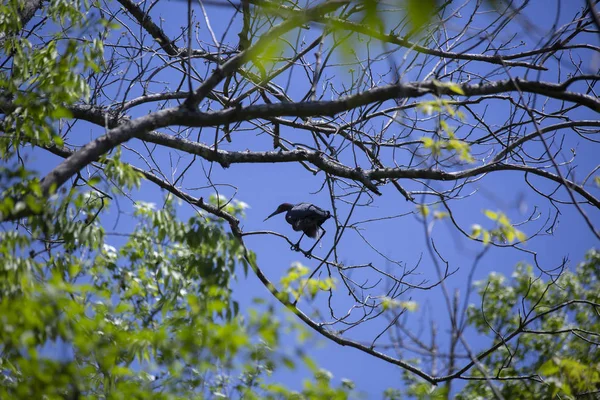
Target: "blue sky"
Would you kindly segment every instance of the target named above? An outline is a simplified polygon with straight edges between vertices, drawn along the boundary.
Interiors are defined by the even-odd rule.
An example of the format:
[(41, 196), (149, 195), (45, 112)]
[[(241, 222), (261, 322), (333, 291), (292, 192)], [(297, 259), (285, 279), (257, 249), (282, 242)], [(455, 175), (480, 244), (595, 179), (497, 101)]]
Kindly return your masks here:
[[(314, 175), (297, 163), (232, 165), (227, 169), (198, 160), (186, 174), (183, 187), (198, 197), (208, 197), (217, 187), (221, 194), (250, 204), (241, 228), (245, 231), (273, 230), (286, 235), (294, 242), (298, 237), (281, 215), (262, 222), (282, 202), (310, 202), (331, 211), (331, 199), (326, 190), (321, 190), (325, 177), (322, 171)], [(396, 275), (403, 267), (418, 267), (408, 281), (418, 283), (424, 279), (434, 283), (436, 275), (432, 259), (428, 253), (422, 220), (415, 212), (416, 208), (389, 185), (382, 188), (382, 196), (374, 196), (370, 205), (356, 209), (349, 223), (400, 215), (404, 216), (361, 224), (360, 234), (351, 230), (346, 232), (337, 246), (338, 262), (348, 266), (372, 262)], [(554, 211), (546, 199), (534, 193), (526, 184), (521, 172), (503, 172), (489, 175), (471, 185), (468, 199), (452, 202), (452, 209), (458, 223), (468, 232), (474, 223), (491, 229), (492, 225), (482, 212), (487, 209), (505, 211), (514, 223), (524, 220), (537, 209), (541, 217), (521, 228), (529, 235), (534, 233)], [(305, 349), (320, 366), (332, 372), (335, 379), (348, 378), (355, 382), (359, 391), (369, 398), (377, 398), (385, 388), (401, 388), (399, 368), (353, 349), (342, 347), (322, 339), (319, 345)], [(586, 251), (598, 243), (575, 208), (560, 205), (560, 220), (552, 234), (543, 234), (523, 245), (526, 250), (536, 252), (539, 264), (545, 268), (556, 267), (564, 257), (569, 257), (571, 267), (581, 261)], [(463, 237), (446, 219), (436, 222), (431, 232), (437, 248), (456, 273), (445, 281), (451, 294), (458, 289), (462, 296), (466, 292), (467, 276), (474, 257), (484, 247)], [(257, 254), (259, 266), (272, 281), (277, 282), (293, 262), (299, 261), (313, 270), (319, 261), (301, 258), (299, 253), (292, 252), (285, 241), (275, 235), (246, 236), (246, 245)], [(409, 315), (407, 322), (413, 329), (413, 333), (427, 340), (429, 321), (436, 321), (442, 346), (448, 341), (449, 321), (444, 299), (439, 288), (427, 291), (413, 291), (400, 299), (417, 301), (419, 309)], [(492, 271), (510, 275), (517, 262), (533, 262), (530, 254), (512, 249), (490, 248), (473, 275), (475, 280), (484, 279)], [(160, 1), (151, 14), (156, 22), (162, 17), (165, 31), (173, 37), (180, 33), (180, 26), (185, 25), (186, 5), (184, 1)], [(223, 143), (220, 148), (227, 150), (271, 150), (272, 139), (254, 128), (233, 133), (231, 144)], [(574, 148), (577, 153), (577, 164), (584, 176), (598, 163), (594, 149), (571, 132), (565, 131), (565, 148)], [(269, 293), (251, 273), (247, 278), (240, 275), (234, 289), (234, 296), (246, 307), (252, 307), (251, 299), (256, 297), (269, 298)], [(213, 29), (219, 39), (228, 26), (232, 12), (230, 8), (206, 6)], [(285, 73), (275, 81), (283, 87), (290, 86), (288, 94), (297, 100), (307, 89), (301, 77), (303, 72), (297, 68), (291, 77)], [(536, 22), (553, 19), (553, 10), (540, 0), (533, 2), (526, 15)], [(133, 198), (143, 201), (161, 204), (165, 193), (146, 182)], [(373, 337), (373, 332), (381, 328), (384, 321), (373, 321), (347, 333), (348, 337), (363, 341)], [(488, 108), (477, 108), (492, 123), (502, 123), (510, 109), (490, 102)], [(320, 257), (330, 251), (336, 224), (330, 219), (324, 226), (328, 232), (314, 252)], [(156, 164), (169, 171), (182, 155), (167, 150), (155, 152)], [(34, 168), (44, 172), (59, 160), (36, 150), (31, 158)], [(327, 76), (339, 83), (349, 81), (349, 73), (340, 56), (339, 65), (327, 70)], [(333, 303), (337, 313), (344, 313), (353, 305), (340, 285)], [(327, 298), (323, 295), (314, 304), (298, 303), (306, 314), (318, 309), (329, 320)], [(82, 143), (103, 133), (100, 129), (80, 124), (78, 138), (70, 141)], [(276, 374), (274, 378), (293, 387), (299, 387), (300, 372)], [(178, 85), (180, 76), (167, 70), (158, 76), (171, 91)], [(307, 132), (282, 127), (282, 136), (300, 142), (307, 140)], [(488, 340), (470, 332), (468, 338), (473, 350), (483, 349)], [(239, 27), (239, 18), (230, 29), (226, 40), (234, 46)], [(337, 201), (340, 220), (346, 219), (350, 205)], [(376, 282), (379, 277), (368, 271), (360, 271), (354, 276)], [(138, 166), (145, 166), (134, 153), (124, 152), (125, 159)], [(300, 38), (307, 42), (322, 28), (315, 25)], [(210, 144), (214, 129), (203, 129), (200, 140)], [(116, 230), (127, 230), (130, 219), (122, 214)], [(204, 40), (211, 41), (200, 13), (200, 35)], [(587, 109), (578, 111), (580, 119), (596, 119), (593, 112)], [(193, 210), (184, 204), (180, 210), (182, 219), (192, 215)], [(534, 178), (539, 188), (550, 191), (554, 186)], [(134, 140), (126, 145), (143, 152), (142, 144)], [(593, 222), (600, 223), (598, 211), (588, 213)], [(415, 183), (400, 181), (410, 190), (419, 189)], [(552, 82), (556, 70), (541, 75)], [(351, 156), (347, 153), (342, 159), (352, 165)], [(186, 164), (182, 158), (176, 169), (180, 171)], [(314, 62), (314, 51), (307, 55), (307, 61)], [(408, 73), (403, 80), (420, 79)], [(531, 46), (537, 38), (523, 38)], [(312, 246), (311, 240), (303, 239), (304, 246)], [(575, 13), (563, 10), (565, 19)], [(134, 115), (143, 115), (149, 109), (141, 109)], [(591, 71), (595, 60), (586, 60)], [(131, 207), (122, 199), (124, 211)], [(284, 318), (285, 311), (280, 306), (278, 313)], [(291, 347), (294, 337), (284, 340)], [(193, 191), (209, 184), (217, 186)], [(565, 192), (561, 190), (558, 197), (566, 198)], [(325, 93), (325, 100), (334, 96), (330, 93)], [(191, 137), (197, 136), (197, 130), (192, 130)], [(390, 342), (384, 335), (380, 342)], [(135, 87), (131, 96), (140, 91)], [(194, 12), (201, 12), (196, 4)], [(116, 237), (113, 245), (120, 245)]]

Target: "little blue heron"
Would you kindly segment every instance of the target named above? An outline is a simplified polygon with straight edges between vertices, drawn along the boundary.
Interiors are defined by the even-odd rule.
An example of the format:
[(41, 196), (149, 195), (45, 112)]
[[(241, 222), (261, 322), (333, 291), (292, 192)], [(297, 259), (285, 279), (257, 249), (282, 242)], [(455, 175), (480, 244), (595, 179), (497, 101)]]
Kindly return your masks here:
[[(283, 203), (270, 215), (263, 221), (266, 221), (273, 216), (287, 211), (285, 218), (288, 223), (293, 227), (294, 231), (304, 231), (299, 241), (290, 247), (298, 252), (300, 243), (305, 234), (310, 237), (317, 240), (313, 246), (306, 255), (310, 255), (312, 251), (326, 232), (322, 225), (325, 221), (331, 217), (330, 212), (322, 209), (310, 203), (301, 203), (294, 205), (290, 203)], [(322, 231), (321, 235), (318, 234)]]

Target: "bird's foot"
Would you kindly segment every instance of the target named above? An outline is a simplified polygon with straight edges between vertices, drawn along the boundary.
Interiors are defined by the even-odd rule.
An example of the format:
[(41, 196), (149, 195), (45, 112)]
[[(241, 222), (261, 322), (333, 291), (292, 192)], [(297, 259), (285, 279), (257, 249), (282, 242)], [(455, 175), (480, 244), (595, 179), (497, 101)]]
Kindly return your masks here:
[(297, 252), (300, 251), (300, 248), (298, 244), (292, 244), (290, 248), (292, 250)]

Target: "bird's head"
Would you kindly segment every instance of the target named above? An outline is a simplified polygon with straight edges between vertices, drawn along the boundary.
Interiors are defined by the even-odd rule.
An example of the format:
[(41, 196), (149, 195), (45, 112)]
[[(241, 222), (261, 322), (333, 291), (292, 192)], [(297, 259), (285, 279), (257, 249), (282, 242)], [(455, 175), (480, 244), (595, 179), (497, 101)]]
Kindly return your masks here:
[(290, 210), (294, 207), (294, 205), (290, 203), (282, 203), (284, 204), (280, 204), (275, 211), (266, 218), (265, 219), (263, 222), (267, 220), (273, 216)]

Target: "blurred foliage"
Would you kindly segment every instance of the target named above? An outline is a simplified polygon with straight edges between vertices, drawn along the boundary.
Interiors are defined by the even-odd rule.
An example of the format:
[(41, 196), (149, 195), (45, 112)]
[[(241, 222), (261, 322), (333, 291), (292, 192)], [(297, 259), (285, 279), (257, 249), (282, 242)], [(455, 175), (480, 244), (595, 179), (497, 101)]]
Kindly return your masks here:
[(20, 29), (18, 10), (21, 5), (19, 0), (11, 0), (0, 4), (0, 35), (3, 39), (0, 43), (3, 54), (11, 55), (9, 60), (10, 68), (0, 72), (0, 99), (9, 99), (15, 108), (3, 118), (0, 127), (5, 134), (0, 141), (0, 157), (6, 159), (16, 152), (21, 141), (39, 145), (62, 144), (62, 138), (54, 134), (53, 123), (58, 119), (71, 117), (71, 112), (64, 107), (79, 101), (87, 101), (90, 95), (90, 89), (82, 74), (85, 69), (98, 71), (102, 62), (103, 46), (101, 38), (80, 41), (75, 39), (83, 29), (90, 35), (94, 29), (106, 25), (87, 17), (88, 2), (84, 5), (77, 1), (56, 0), (50, 1), (45, 13), (54, 23), (64, 26), (62, 34), (67, 36), (71, 33), (73, 38), (69, 39), (58, 35), (40, 45), (30, 40), (29, 36), (15, 35)]
[[(137, 223), (126, 237), (109, 235), (103, 227), (100, 209), (108, 210), (109, 199), (92, 190), (68, 195), (49, 212), (28, 219), (24, 225), (27, 229), (8, 229), (0, 233), (0, 381), (0, 398), (75, 398), (79, 395), (106, 398), (188, 398), (196, 396), (238, 398), (347, 398), (353, 387), (348, 381), (336, 387), (329, 372), (321, 370), (305, 356), (303, 362), (313, 374), (297, 393), (271, 381), (269, 377), (275, 370), (296, 368), (297, 359), (281, 349), (282, 330), (303, 331), (299, 324), (282, 321), (269, 309), (240, 311), (240, 306), (232, 297), (231, 284), (238, 266), (247, 264), (241, 244), (226, 230), (222, 220), (199, 214), (184, 222), (178, 220), (176, 203), (169, 195), (160, 210), (152, 203), (137, 202), (133, 217)], [(239, 218), (247, 205), (233, 202), (229, 211)], [(216, 205), (220, 197), (214, 196), (209, 200)]]
[(46, 17), (62, 28), (62, 32), (41, 43), (36, 40), (36, 35), (20, 35), (21, 24), (18, 11), (22, 5), (19, 0), (10, 0), (0, 4), (0, 46), (2, 53), (9, 56), (3, 63), (5, 67), (0, 73), (0, 106), (3, 116), (0, 120), (0, 159), (3, 163), (0, 175), (0, 219), (9, 214), (27, 209), (33, 213), (43, 212), (44, 202), (38, 178), (22, 166), (27, 157), (20, 154), (25, 146), (63, 146), (63, 139), (55, 133), (55, 127), (61, 118), (72, 118), (71, 112), (65, 107), (78, 102), (88, 102), (90, 95), (90, 89), (82, 74), (84, 70), (98, 71), (103, 61), (103, 46), (101, 38), (77, 41), (78, 33), (84, 31), (91, 35), (102, 27), (111, 27), (103, 19), (95, 20), (87, 14), (90, 4), (77, 1), (57, 0), (50, 1), (45, 9)]
[(314, 300), (319, 293), (324, 291), (327, 292), (335, 290), (336, 284), (336, 279), (332, 277), (322, 278), (311, 278), (306, 276), (310, 274), (311, 270), (307, 267), (296, 261), (286, 272), (288, 273), (280, 278), (280, 283), (285, 292), (291, 294), (293, 301), (300, 298), (303, 295), (307, 295), (309, 299)]
[(437, 210), (440, 204), (435, 204), (431, 207), (426, 204), (418, 204), (416, 207), (416, 213), (426, 219), (432, 214), (432, 208), (433, 210), (433, 216), (434, 220), (442, 220), (450, 216), (449, 212)]
[[(421, 140), (424, 148), (430, 152), (433, 157), (437, 160), (443, 155), (443, 151), (447, 151), (460, 162), (471, 163), (475, 161), (471, 153), (470, 145), (456, 136), (454, 127), (448, 121), (458, 121), (460, 122), (464, 120), (464, 114), (453, 105), (451, 101), (439, 98), (434, 101), (424, 101), (419, 103), (419, 110), (429, 116), (436, 114), (438, 122), (438, 127), (434, 137), (422, 137)], [(449, 82), (441, 82), (435, 81), (436, 85), (442, 87), (446, 87), (458, 94), (463, 94), (462, 89), (456, 84)]]
[(381, 299), (381, 305), (383, 310), (395, 310), (399, 309), (414, 312), (418, 310), (418, 303), (412, 300), (404, 301), (392, 298), (386, 296)]
[[(102, 38), (112, 26), (106, 21), (86, 18), (87, 2), (55, 0), (48, 3), (47, 16), (72, 36), (102, 28), (96, 40), (52, 39), (39, 46), (19, 34), (18, 0), (9, 0), (0, 4), (0, 32), (2, 51), (10, 56), (10, 75), (0, 73), (0, 101), (14, 104), (1, 121), (0, 154), (0, 218), (27, 207), (37, 215), (15, 224), (6, 223), (0, 232), (0, 398), (196, 398), (201, 397), (345, 399), (355, 393), (354, 383), (345, 379), (335, 385), (331, 373), (320, 368), (298, 348), (293, 355), (283, 350), (282, 337), (290, 332), (299, 336), (298, 345), (309, 335), (296, 320), (282, 320), (270, 307), (244, 308), (234, 300), (231, 286), (240, 267), (246, 272), (249, 266), (240, 243), (227, 231), (222, 220), (199, 213), (182, 223), (174, 199), (168, 195), (160, 209), (154, 203), (136, 202), (131, 231), (120, 237), (106, 231), (104, 218), (113, 201), (108, 192), (119, 195), (142, 185), (142, 176), (121, 159), (119, 148), (103, 160), (103, 174), (87, 179), (77, 176), (70, 190), (64, 189), (41, 202), (42, 193), (37, 175), (24, 167), (19, 151), (26, 146), (62, 146), (63, 140), (53, 130), (60, 119), (73, 117), (65, 106), (89, 101), (91, 90), (81, 73), (86, 69), (96, 71), (103, 66)], [(511, 348), (512, 365), (502, 369), (509, 351), (504, 346), (482, 362), (488, 370), (502, 370), (501, 376), (539, 375), (541, 381), (519, 380), (495, 382), (506, 399), (571, 398), (600, 387), (598, 340), (588, 333), (600, 331), (598, 311), (572, 303), (539, 319), (527, 329), (549, 332), (545, 334), (524, 333)], [(593, 250), (575, 272), (565, 272), (552, 284), (535, 277), (531, 266), (519, 265), (510, 281), (498, 273), (477, 284), (484, 306), (468, 308), (471, 328), (494, 337), (491, 326), (505, 334), (519, 328), (525, 313), (536, 308), (538, 313), (574, 298), (598, 302), (600, 290), (600, 253)], [(462, 114), (448, 101), (439, 99), (420, 103), (421, 112), (440, 114), (436, 136), (422, 138), (423, 147), (436, 158), (446, 153), (464, 163), (473, 162), (468, 143), (456, 137), (450, 120), (462, 120)], [(334, 279), (311, 279), (309, 268), (295, 263), (279, 281), (286, 296), (315, 298), (319, 293), (336, 289)], [(474, 226), (471, 234), (486, 243), (524, 241), (525, 237), (502, 212), (486, 210), (485, 215), (497, 225), (492, 230)], [(385, 398), (439, 399), (451, 396), (446, 386), (432, 387), (405, 371), (401, 372), (408, 389), (383, 389)], [(435, 14), (439, 1), (405, 0), (412, 33), (424, 30)], [(301, 363), (310, 373), (296, 392), (274, 381), (271, 374), (282, 369), (293, 370)], [(359, 22), (378, 30), (383, 28), (381, 2), (366, 0), (358, 3)], [(275, 69), (278, 54), (284, 50), (283, 41), (274, 40), (255, 50), (256, 60)], [(469, 381), (456, 396), (463, 399), (495, 397), (485, 380)], [(248, 205), (215, 195), (208, 201), (240, 219)], [(417, 302), (382, 298), (381, 309), (419, 310)], [(461, 96), (461, 87), (450, 82), (435, 82)], [(418, 212), (425, 218), (432, 214), (428, 205), (418, 205)], [(447, 218), (448, 212), (433, 211), (433, 219)], [(99, 188), (105, 182), (106, 192)]]
[[(480, 306), (471, 306), (468, 311), (469, 321), (477, 331), (492, 335), (495, 341), (500, 340), (492, 333), (492, 328), (504, 336), (518, 329), (524, 320), (554, 308), (558, 308), (525, 327), (530, 331), (509, 342), (510, 354), (505, 346), (482, 361), (487, 371), (502, 371), (499, 377), (514, 376), (537, 376), (537, 382), (530, 380), (507, 380), (495, 383), (505, 399), (555, 399), (594, 398), (592, 393), (586, 397), (585, 393), (598, 391), (600, 387), (600, 353), (598, 349), (598, 333), (600, 329), (600, 316), (597, 309), (587, 304), (568, 302), (574, 300), (580, 300), (598, 303), (600, 299), (600, 252), (593, 250), (587, 254), (586, 261), (579, 264), (575, 271), (565, 271), (556, 281), (546, 281), (535, 276), (531, 265), (518, 265), (510, 280), (499, 274), (491, 274), (488, 281), (477, 282), (476, 286), (484, 304)], [(485, 380), (468, 382), (458, 395), (456, 399), (495, 398)], [(503, 367), (508, 357), (512, 359), (509, 367)], [(482, 376), (479, 370), (473, 370), (473, 376)], [(561, 309), (556, 307), (565, 304)]]
[[(225, 228), (224, 221), (198, 212), (185, 223), (180, 220), (173, 197), (168, 195), (160, 208), (151, 203), (136, 201), (127, 233), (107, 233), (105, 226), (114, 197), (127, 196), (142, 184), (142, 175), (121, 159), (120, 147), (101, 158), (101, 174), (92, 169), (90, 177), (75, 176), (70, 189), (51, 190), (51, 197), (45, 199), (36, 173), (25, 168), (26, 146), (63, 146), (63, 140), (53, 132), (62, 118), (72, 118), (66, 106), (89, 101), (90, 89), (82, 74), (85, 69), (98, 70), (103, 64), (102, 36), (115, 26), (101, 19), (90, 18), (88, 2), (52, 0), (43, 11), (69, 37), (77, 38), (80, 31), (90, 36), (98, 29), (98, 39), (88, 41), (55, 37), (39, 46), (14, 32), (20, 32), (19, 1), (13, 0), (0, 4), (0, 33), (2, 49), (11, 64), (0, 77), (0, 99), (4, 116), (1, 122), (0, 218), (28, 207), (35, 215), (15, 223), (5, 221), (0, 232), (0, 398), (195, 398), (199, 397), (256, 398), (347, 398), (354, 388), (349, 380), (335, 386), (330, 373), (320, 369), (306, 356), (300, 357), (309, 375), (297, 392), (272, 382), (271, 374), (281, 369), (296, 369), (298, 360), (282, 350), (282, 332), (293, 331), (302, 343), (308, 335), (296, 321), (281, 321), (268, 306), (243, 310), (233, 298), (231, 286), (238, 270), (249, 271), (243, 247)], [(208, 202), (241, 219), (247, 204), (212, 195)]]
[[(482, 372), (486, 370), (487, 376), (503, 398), (531, 400), (546, 399), (596, 399), (600, 386), (600, 353), (598, 349), (598, 333), (600, 329), (600, 315), (594, 306), (571, 301), (576, 300), (596, 303), (600, 302), (600, 252), (592, 249), (574, 271), (564, 271), (558, 279), (547, 281), (535, 276), (533, 266), (518, 264), (510, 279), (498, 273), (491, 273), (487, 279), (474, 283), (483, 304), (471, 304), (468, 309), (468, 321), (470, 328), (478, 334), (490, 335), (494, 345), (500, 340), (496, 333), (505, 336), (519, 329), (523, 329), (522, 333), (482, 360), (481, 369), (474, 368), (466, 374), (472, 378), (450, 391), (448, 383), (440, 383), (437, 387), (421, 380), (409, 372), (402, 371), (403, 389), (391, 388), (384, 390), (384, 398), (391, 400), (412, 398), (426, 400), (454, 398), (458, 400), (485, 399), (497, 398)], [(539, 314), (548, 313), (524, 327), (523, 323)], [(420, 366), (422, 359), (408, 359), (413, 365)]]
[(121, 161), (121, 148), (119, 145), (108, 158), (108, 155), (104, 155), (99, 159), (104, 165), (103, 171), (107, 179), (112, 182), (111, 191), (117, 194), (121, 193), (123, 189), (128, 189), (139, 188), (143, 174), (137, 171), (129, 164)]
[(488, 218), (496, 223), (496, 227), (490, 230), (483, 228), (481, 225), (477, 224), (472, 225), (470, 237), (474, 239), (479, 239), (480, 237), (484, 245), (488, 245), (490, 242), (507, 243), (511, 244), (516, 241), (521, 242), (525, 242), (527, 239), (525, 233), (516, 228), (505, 214), (500, 211), (484, 210), (484, 215)]

